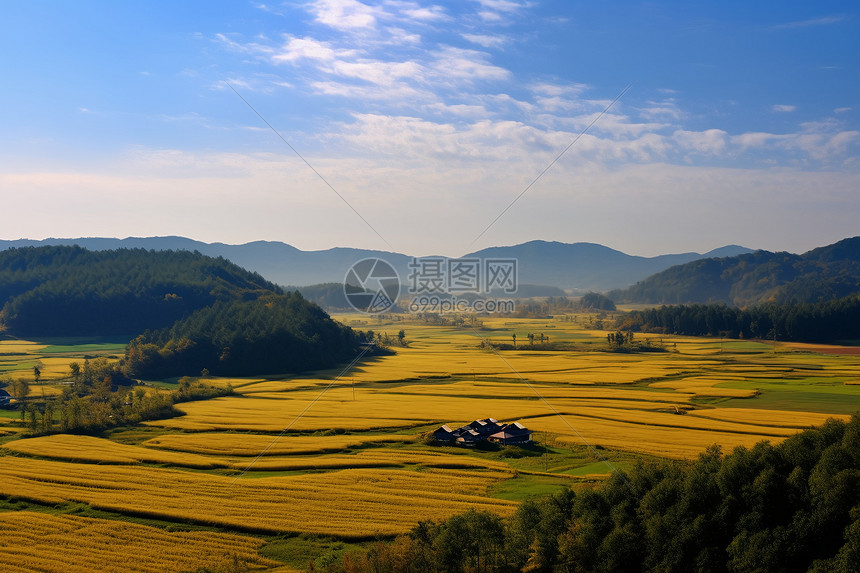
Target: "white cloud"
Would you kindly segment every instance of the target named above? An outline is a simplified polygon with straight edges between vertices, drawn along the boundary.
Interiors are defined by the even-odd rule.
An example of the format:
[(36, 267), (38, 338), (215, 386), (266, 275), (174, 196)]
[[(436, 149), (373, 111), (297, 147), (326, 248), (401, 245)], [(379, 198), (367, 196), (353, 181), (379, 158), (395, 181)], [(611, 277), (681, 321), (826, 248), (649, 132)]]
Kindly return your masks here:
[(271, 57), (272, 61), (276, 63), (287, 62), (292, 62), (303, 59), (319, 60), (327, 62), (340, 58), (353, 57), (356, 51), (348, 49), (335, 49), (329, 42), (323, 42), (307, 37), (301, 38), (289, 37), (279, 52), (273, 54), (271, 50), (266, 50), (266, 53), (272, 53)]
[(846, 113), (852, 111), (853, 108), (849, 107), (841, 107), (834, 109), (834, 113), (839, 114)]
[(420, 34), (414, 33), (398, 27), (387, 27), (386, 30), (389, 36), (388, 45), (401, 46), (416, 45), (420, 44), (422, 38), (421, 38)]
[(264, 44), (256, 43), (249, 43), (245, 44), (235, 41), (225, 34), (220, 33), (216, 33), (215, 38), (232, 50), (241, 53), (260, 55), (265, 55), (270, 54), (275, 51), (273, 48)]
[(375, 29), (377, 22), (377, 18), (381, 10), (354, 0), (317, 0), (309, 5), (311, 11), (315, 16), (318, 22), (342, 31)]
[(580, 96), (589, 88), (584, 84), (571, 84), (561, 85), (544, 82), (527, 86), (534, 96), (534, 106), (538, 112), (549, 113), (579, 111), (592, 108), (592, 104)]
[[(720, 163), (731, 159), (749, 165), (814, 165), (820, 168), (845, 161), (857, 144), (856, 133), (833, 124), (804, 124), (791, 133), (729, 133), (715, 125), (693, 130), (683, 124), (691, 116), (674, 97), (677, 91), (666, 87), (656, 90), (665, 97), (633, 103), (628, 95), (603, 114), (611, 99), (593, 97), (593, 86), (547, 78), (521, 80), (485, 50), (469, 48), (466, 42), (487, 48), (499, 47), (510, 38), (488, 32), (489, 25), (481, 29), (474, 17), (483, 10), (505, 19), (530, 4), (505, 0), (480, 0), (474, 3), (472, 17), (459, 28), (451, 27), (451, 42), (430, 45), (417, 31), (432, 30), (436, 21), (458, 22), (439, 7), (406, 0), (391, 0), (372, 6), (353, 0), (318, 0), (306, 6), (317, 21), (341, 30), (360, 32), (314, 37), (287, 37), (279, 47), (262, 38), (246, 44), (222, 35), (218, 38), (231, 49), (276, 64), (290, 63), (300, 72), (289, 78), (290, 88), (341, 100), (336, 104), (343, 113), (330, 124), (318, 126), (319, 140), (343, 143), (347, 155), (369, 150), (394, 158), (403, 156), (434, 161), (440, 157), (481, 157), (491, 161), (564, 149), (591, 121), (598, 120), (570, 151), (570, 161), (601, 163), (664, 161)], [(795, 105), (777, 104), (768, 108), (777, 114), (797, 111)], [(258, 74), (248, 82), (260, 91), (257, 83), (268, 79)], [(271, 77), (272, 85), (285, 84), (281, 78)], [(834, 113), (843, 113), (851, 108), (840, 108)]]
[(419, 79), (424, 73), (423, 67), (413, 61), (399, 62), (384, 62), (369, 60), (360, 60), (353, 62), (338, 61), (333, 63), (332, 69), (335, 74), (345, 77), (359, 79), (371, 83), (387, 86), (391, 86), (405, 78)]
[(402, 12), (409, 18), (413, 20), (432, 22), (449, 20), (449, 18), (444, 7), (436, 5), (424, 7), (422, 6), (417, 6), (403, 9)]
[(778, 151), (783, 150), (795, 154), (800, 154), (800, 158), (804, 160), (812, 159), (827, 164), (842, 161), (851, 154), (852, 148), (857, 143), (860, 132), (851, 130), (843, 130), (835, 120), (816, 122), (806, 122), (801, 125), (799, 130), (793, 133), (777, 134), (754, 132), (737, 135), (730, 138), (731, 142), (742, 150), (747, 149), (753, 149)]
[(484, 21), (489, 22), (499, 22), (503, 19), (501, 15), (497, 12), (485, 10), (477, 12), (478, 14)]
[(479, 4), (486, 8), (498, 11), (507, 12), (516, 12), (524, 8), (531, 6), (531, 2), (519, 2), (511, 0), (476, 0)]
[(499, 35), (475, 34), (465, 33), (461, 36), (468, 41), (486, 48), (499, 48), (509, 41), (507, 37)]
[(718, 155), (724, 151), (727, 143), (728, 135), (725, 131), (717, 129), (710, 129), (702, 132), (697, 132), (682, 130), (678, 130), (674, 132), (673, 137), (674, 141), (679, 145), (682, 151), (692, 151), (708, 155)]
[(487, 53), (449, 46), (445, 46), (432, 54), (432, 61), (427, 65), (442, 83), (450, 83), (451, 78), (461, 82), (472, 83), (476, 80), (490, 81), (495, 80), (501, 81), (510, 78), (511, 74), (509, 70), (489, 63), (489, 57)]
[(738, 146), (743, 150), (749, 148), (761, 148), (772, 142), (785, 138), (785, 136), (761, 132), (750, 132), (733, 136), (731, 138), (731, 143)]
[(668, 101), (663, 102), (647, 102), (648, 106), (637, 108), (637, 110), (641, 116), (648, 120), (668, 119), (675, 120), (680, 120), (685, 116), (679, 107), (672, 102)]

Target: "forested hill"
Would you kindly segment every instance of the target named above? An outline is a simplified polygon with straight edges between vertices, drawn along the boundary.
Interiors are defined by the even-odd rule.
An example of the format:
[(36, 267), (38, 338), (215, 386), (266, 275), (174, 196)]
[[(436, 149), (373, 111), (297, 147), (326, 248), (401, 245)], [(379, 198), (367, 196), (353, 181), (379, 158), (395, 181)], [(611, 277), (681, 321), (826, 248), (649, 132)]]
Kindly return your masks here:
[(134, 377), (159, 378), (183, 375), (195, 376), (205, 369), (215, 375), (236, 376), (292, 372), (329, 367), (354, 356), (362, 339), (360, 333), (334, 321), (318, 306), (305, 300), (298, 291), (284, 295), (263, 297), (253, 301), (216, 302), (213, 306), (203, 308), (159, 331), (148, 331), (134, 339), (128, 346), (123, 366), (126, 375)]
[(196, 310), (210, 306), (219, 301), (253, 300), (265, 295), (281, 294), (280, 287), (222, 258), (215, 259), (195, 252), (181, 251), (149, 251), (141, 249), (123, 249), (93, 252), (76, 246), (48, 246), (10, 249), (0, 253), (0, 329), (20, 337), (39, 336), (134, 335), (149, 329), (165, 328)]
[(836, 299), (860, 292), (860, 237), (854, 237), (798, 255), (782, 252), (758, 251), (731, 257), (703, 259), (675, 266), (653, 275), (629, 288), (612, 291), (609, 295), (614, 301), (659, 304), (723, 302), (731, 305), (742, 306), (770, 302), (785, 304), (796, 303), (815, 303)]

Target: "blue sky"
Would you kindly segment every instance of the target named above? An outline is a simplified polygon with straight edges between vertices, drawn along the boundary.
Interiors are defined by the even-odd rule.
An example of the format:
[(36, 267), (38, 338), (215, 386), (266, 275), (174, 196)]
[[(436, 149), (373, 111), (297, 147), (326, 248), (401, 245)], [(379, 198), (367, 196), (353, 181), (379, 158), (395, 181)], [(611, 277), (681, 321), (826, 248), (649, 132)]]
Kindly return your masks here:
[[(0, 238), (182, 235), (209, 242), (283, 241), (304, 249), (350, 246), (455, 256), (484, 247), (536, 239), (595, 242), (640, 255), (709, 249), (726, 244), (799, 252), (860, 233), (860, 11), (853, 2), (678, 2), (465, 0), (456, 2), (318, 0), (278, 2), (3, 2), (0, 6), (0, 192), (4, 215)], [(336, 191), (331, 190), (226, 84), (230, 83)], [(530, 188), (529, 184), (597, 117), (595, 124)], [(527, 187), (528, 191), (488, 229), (492, 221)], [(621, 99), (600, 115), (628, 85)]]

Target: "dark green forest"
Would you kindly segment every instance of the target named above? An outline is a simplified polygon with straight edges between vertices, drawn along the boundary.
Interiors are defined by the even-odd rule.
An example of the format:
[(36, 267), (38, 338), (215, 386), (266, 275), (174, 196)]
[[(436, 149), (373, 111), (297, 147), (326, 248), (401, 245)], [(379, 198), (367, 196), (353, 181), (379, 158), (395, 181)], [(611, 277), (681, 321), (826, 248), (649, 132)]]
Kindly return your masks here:
[(783, 572), (844, 573), (860, 571), (860, 415), (847, 422), (831, 420), (819, 428), (806, 430), (776, 445), (764, 441), (751, 448), (738, 447), (725, 456), (714, 445), (692, 462), (659, 462), (636, 465), (629, 473), (616, 472), (601, 486), (576, 492), (569, 489), (544, 500), (524, 502), (509, 520), (474, 510), (439, 523), (421, 522), (410, 534), (371, 546), (368, 550), (344, 555), (342, 560), (314, 564), (313, 571), (391, 573), (557, 571), (581, 573), (598, 572)]
[(608, 294), (614, 301), (656, 304), (706, 303), (722, 302), (730, 305), (741, 306), (771, 302), (782, 304), (823, 302), (860, 292), (860, 237), (854, 237), (798, 255), (784, 252), (776, 253), (761, 251), (731, 257), (703, 259), (672, 267), (649, 277), (628, 288), (612, 291)]
[(181, 375), (196, 376), (205, 368), (213, 375), (226, 376), (283, 373), (327, 367), (353, 357), (363, 339), (359, 333), (334, 321), (316, 305), (307, 301), (297, 291), (283, 295), (275, 295), (251, 301), (220, 301), (211, 306), (200, 309), (168, 328), (146, 332), (129, 342), (122, 368), (127, 375), (140, 378), (161, 378)]
[(222, 258), (215, 259), (195, 252), (179, 251), (149, 251), (141, 249), (102, 251), (89, 251), (76, 246), (50, 246), (13, 249), (0, 252), (0, 328), (18, 337), (51, 336), (87, 336), (134, 335), (149, 329), (165, 328), (194, 311), (220, 301), (250, 300), (282, 291), (278, 286)]
[(725, 336), (729, 338), (778, 338), (782, 340), (810, 342), (830, 342), (842, 340), (852, 340), (860, 338), (860, 294), (816, 304), (784, 304), (768, 303), (744, 309), (730, 307), (724, 304), (701, 304), (666, 306), (627, 313), (621, 317), (618, 325), (620, 329), (666, 334), (676, 334), (698, 336)]
[(333, 321), (324, 311), (295, 292), (285, 294), (280, 287), (222, 258), (215, 259), (196, 252), (125, 249), (92, 252), (76, 246), (49, 246), (12, 249), (0, 253), (0, 331), (19, 337), (138, 335), (130, 342), (116, 375), (141, 378), (199, 376), (204, 369), (215, 375), (249, 375), (292, 372), (330, 366), (355, 356), (363, 336)]

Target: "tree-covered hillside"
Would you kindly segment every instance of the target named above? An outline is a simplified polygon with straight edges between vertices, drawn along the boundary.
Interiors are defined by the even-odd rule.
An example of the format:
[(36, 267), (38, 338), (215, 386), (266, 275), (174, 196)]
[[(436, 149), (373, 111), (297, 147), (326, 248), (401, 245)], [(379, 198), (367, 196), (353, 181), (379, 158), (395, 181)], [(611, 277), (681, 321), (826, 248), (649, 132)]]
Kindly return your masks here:
[(297, 291), (284, 295), (275, 295), (251, 301), (216, 302), (213, 306), (202, 308), (168, 328), (144, 333), (133, 340), (128, 346), (123, 368), (128, 375), (135, 377), (158, 378), (182, 375), (197, 376), (205, 369), (213, 374), (226, 376), (291, 372), (326, 367), (353, 357), (361, 340), (359, 334), (333, 320), (316, 305), (307, 301)]
[(794, 303), (816, 303), (847, 296), (860, 291), (860, 237), (855, 237), (799, 255), (759, 251), (732, 257), (704, 259), (676, 266), (651, 276), (631, 287), (609, 293), (613, 301), (664, 304), (722, 302), (739, 306), (770, 302), (783, 304)]
[(162, 329), (198, 309), (209, 306), (219, 301), (248, 300), (281, 292), (280, 288), (255, 273), (251, 273), (222, 258), (216, 259), (188, 251), (149, 251), (141, 249), (102, 251), (90, 251), (74, 246), (11, 249), (0, 253), (0, 328), (20, 337), (43, 336), (133, 335), (148, 329)]
[(141, 249), (122, 249), (111, 251), (90, 251), (74, 246), (11, 249), (0, 254), (0, 328), (18, 337), (136, 335), (127, 348), (125, 360), (118, 367), (125, 376), (152, 378), (199, 376), (204, 369), (216, 375), (248, 375), (289, 372), (330, 366), (355, 356), (362, 336), (332, 320), (326, 313), (296, 292), (284, 294), (278, 286), (224, 259), (186, 251), (149, 251)]

